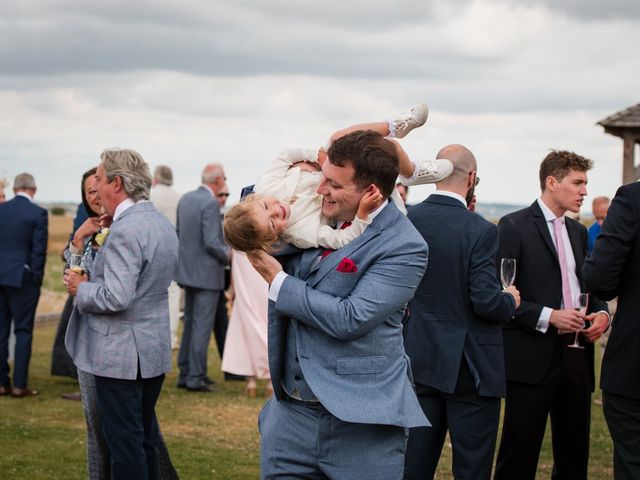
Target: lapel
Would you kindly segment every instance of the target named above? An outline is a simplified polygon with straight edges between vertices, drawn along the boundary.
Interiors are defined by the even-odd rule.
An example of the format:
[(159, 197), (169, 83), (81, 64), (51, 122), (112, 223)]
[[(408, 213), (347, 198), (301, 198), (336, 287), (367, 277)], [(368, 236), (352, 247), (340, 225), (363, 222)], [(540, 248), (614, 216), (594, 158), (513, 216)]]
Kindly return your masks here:
[(569, 218), (565, 219), (565, 224), (570, 241), (575, 261), (576, 267), (576, 274), (581, 284), (582, 282), (582, 277), (581, 272), (584, 259), (583, 257), (584, 253), (583, 247), (581, 244), (580, 239), (579, 226)]
[[(337, 250), (320, 261), (316, 269), (308, 273), (310, 278), (308, 282), (309, 286), (313, 287), (319, 283), (327, 274), (336, 268), (343, 258), (347, 258), (379, 235), (381, 231), (391, 226), (396, 220), (400, 212), (391, 200), (388, 205), (378, 214), (370, 225), (366, 229), (361, 236), (357, 238), (341, 249)], [(319, 249), (313, 249), (312, 252), (316, 252), (314, 258), (319, 254)]]
[(530, 208), (534, 223), (548, 248), (556, 260), (558, 262), (558, 257), (556, 247), (551, 236), (546, 220), (542, 211), (536, 199), (533, 203)]

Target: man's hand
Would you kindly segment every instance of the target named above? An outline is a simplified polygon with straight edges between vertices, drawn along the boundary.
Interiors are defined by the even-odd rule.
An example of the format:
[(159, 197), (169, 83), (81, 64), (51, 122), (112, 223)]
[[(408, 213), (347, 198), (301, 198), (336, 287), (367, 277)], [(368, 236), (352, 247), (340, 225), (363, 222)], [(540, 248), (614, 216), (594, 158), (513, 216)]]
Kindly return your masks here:
[(80, 284), (89, 280), (86, 274), (81, 275), (78, 273), (69, 269), (65, 269), (63, 276), (63, 283), (69, 294), (75, 296), (77, 293), (77, 289)]
[(282, 271), (282, 267), (278, 261), (263, 250), (255, 250), (247, 253), (247, 257), (256, 271), (264, 278), (266, 282), (270, 285), (277, 274)]
[(360, 199), (358, 207), (357, 216), (362, 220), (366, 220), (371, 212), (375, 211), (381, 204), (383, 200), (383, 197), (379, 190), (375, 185), (371, 184), (366, 190), (364, 194)]
[(515, 286), (511, 285), (504, 289), (503, 292), (512, 295), (514, 299), (516, 304), (516, 308), (519, 308), (521, 302), (520, 293)]
[(607, 328), (609, 323), (609, 318), (605, 313), (599, 312), (601, 313), (593, 313), (587, 316), (586, 319), (592, 322), (590, 327), (582, 331), (582, 335), (583, 334), (587, 341), (593, 343), (599, 339)]
[(578, 311), (575, 310), (559, 309), (557, 310), (553, 310), (550, 317), (549, 323), (554, 326), (560, 331), (567, 332), (581, 332), (585, 324), (586, 316)]

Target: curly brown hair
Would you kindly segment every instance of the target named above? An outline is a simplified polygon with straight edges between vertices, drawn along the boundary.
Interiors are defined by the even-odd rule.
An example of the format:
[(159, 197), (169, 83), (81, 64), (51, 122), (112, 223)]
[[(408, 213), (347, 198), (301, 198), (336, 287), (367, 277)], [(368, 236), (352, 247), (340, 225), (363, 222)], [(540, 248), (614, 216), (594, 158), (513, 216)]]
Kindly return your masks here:
[(593, 168), (593, 161), (577, 154), (571, 151), (561, 150), (552, 150), (541, 163), (539, 171), (539, 175), (541, 190), (544, 192), (546, 188), (546, 180), (550, 175), (560, 182), (572, 171), (586, 172)]

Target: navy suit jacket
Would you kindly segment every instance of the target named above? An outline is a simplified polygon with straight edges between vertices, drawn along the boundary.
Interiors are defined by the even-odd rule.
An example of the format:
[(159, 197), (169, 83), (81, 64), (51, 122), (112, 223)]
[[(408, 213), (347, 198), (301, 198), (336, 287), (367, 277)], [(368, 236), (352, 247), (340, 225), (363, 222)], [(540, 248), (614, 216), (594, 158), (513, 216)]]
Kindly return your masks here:
[[(558, 330), (550, 324), (545, 334), (535, 329), (544, 306), (559, 310), (562, 300), (562, 281), (557, 252), (543, 213), (536, 200), (531, 206), (505, 216), (499, 221), (499, 257), (515, 258), (517, 262), (515, 284), (521, 294), (521, 304), (513, 320), (503, 328), (507, 377), (508, 380), (532, 384), (540, 384), (550, 366), (557, 339)], [(587, 253), (587, 231), (585, 227), (573, 219), (565, 217), (565, 223), (576, 265), (576, 274), (581, 286), (581, 291), (587, 291), (582, 278), (582, 266)], [(592, 294), (589, 301), (588, 312), (608, 311), (607, 305)], [(592, 343), (584, 342), (590, 359), (589, 363), (592, 391), (595, 385), (593, 363), (594, 349)]]
[(38, 206), (25, 197), (18, 195), (14, 198), (0, 205), (0, 286), (18, 287), (22, 285), (24, 275), (30, 275), (34, 285), (39, 287), (42, 283), (46, 258), (48, 234), (48, 219), (47, 210)]
[(434, 194), (421, 203), (409, 208), (408, 217), (427, 242), (430, 252), (427, 270), (409, 306), (409, 314), (405, 328), (405, 347), (410, 358), (416, 383), (430, 386), (446, 393), (454, 393), (463, 354), (466, 358), (479, 395), (491, 397), (505, 396), (505, 373), (501, 324), (509, 319), (515, 311), (515, 302), (512, 296), (503, 292), (495, 276), (495, 256), (497, 248), (497, 227), (478, 215), (468, 211), (460, 201), (444, 195)]
[(640, 310), (640, 297), (638, 288), (640, 284), (640, 183), (633, 183), (620, 187), (613, 200), (604, 223), (602, 232), (597, 238), (592, 255), (586, 260), (583, 269), (586, 284), (591, 291), (607, 301), (618, 296), (618, 304), (602, 365), (601, 386), (602, 390), (615, 394), (640, 400)]

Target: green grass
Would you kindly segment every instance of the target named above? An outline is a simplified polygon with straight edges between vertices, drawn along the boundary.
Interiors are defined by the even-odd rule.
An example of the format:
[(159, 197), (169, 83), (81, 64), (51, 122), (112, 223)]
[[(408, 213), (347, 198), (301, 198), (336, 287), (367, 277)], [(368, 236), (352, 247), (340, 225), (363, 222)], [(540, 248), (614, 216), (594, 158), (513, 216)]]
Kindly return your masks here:
[[(243, 480), (259, 477), (259, 438), (256, 419), (264, 398), (249, 399), (244, 396), (244, 382), (223, 382), (216, 351), (211, 350), (209, 371), (222, 391), (212, 394), (192, 393), (175, 387), (176, 379), (175, 371), (168, 375), (157, 408), (158, 418), (173, 461), (181, 477), (187, 479), (232, 479)], [(49, 376), (50, 354), (56, 327), (55, 323), (38, 323), (35, 328), (29, 385), (41, 391), (39, 396), (28, 399), (15, 399), (0, 396), (0, 454), (3, 478), (86, 479), (85, 452), (85, 423), (80, 403), (62, 399), (60, 394), (77, 390), (77, 384), (70, 379)], [(265, 384), (261, 382), (258, 386), (264, 391)]]
[[(187, 479), (234, 479), (241, 480), (259, 478), (259, 439), (256, 423), (257, 416), (264, 399), (249, 399), (244, 396), (244, 382), (223, 382), (217, 352), (212, 349), (209, 356), (210, 362), (209, 371), (221, 389), (220, 393), (209, 394), (191, 393), (175, 387), (175, 372), (168, 375), (157, 407), (159, 421), (174, 463), (181, 477)], [(76, 384), (69, 379), (49, 376), (50, 352), (56, 327), (55, 323), (41, 323), (36, 325), (30, 373), (30, 386), (41, 391), (40, 396), (29, 399), (15, 399), (0, 397), (0, 452), (3, 478), (86, 479), (85, 454), (85, 427), (81, 404), (64, 400), (59, 395), (77, 389)], [(612, 445), (600, 406), (593, 404), (589, 479), (612, 479)], [(548, 428), (539, 465), (537, 478), (550, 478), (552, 463)], [(452, 478), (450, 472), (451, 450), (447, 442), (438, 470), (437, 479)], [(599, 390), (594, 396), (600, 398)], [(264, 382), (259, 385), (264, 391)]]

